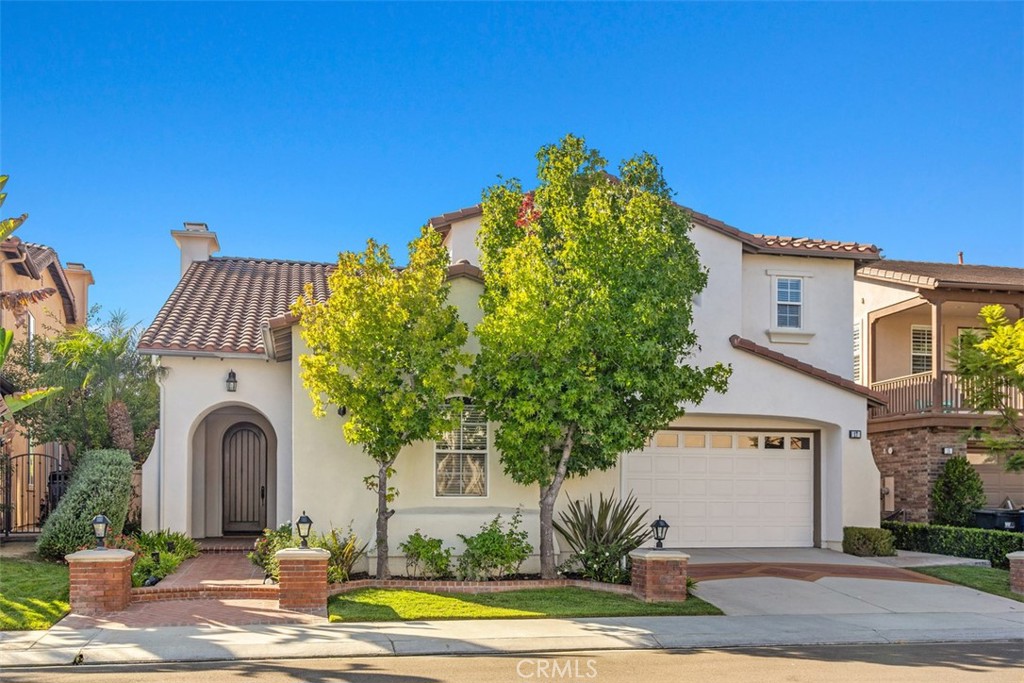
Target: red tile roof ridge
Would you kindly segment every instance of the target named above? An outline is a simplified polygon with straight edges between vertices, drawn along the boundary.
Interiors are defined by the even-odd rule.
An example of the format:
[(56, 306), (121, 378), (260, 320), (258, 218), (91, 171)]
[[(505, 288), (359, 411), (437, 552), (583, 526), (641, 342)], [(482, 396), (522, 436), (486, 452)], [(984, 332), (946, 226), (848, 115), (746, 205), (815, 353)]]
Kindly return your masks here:
[(885, 406), (888, 402), (884, 395), (855, 383), (851, 380), (774, 350), (735, 334), (728, 339), (733, 347), (805, 374), (840, 388), (862, 396), (870, 402)]
[[(224, 256), (211, 256), (208, 261), (233, 261), (274, 264), (287, 265), (303, 265), (333, 267), (337, 266), (336, 262), (331, 262), (300, 260), (260, 257)], [(204, 262), (194, 262), (197, 263), (206, 263)]]

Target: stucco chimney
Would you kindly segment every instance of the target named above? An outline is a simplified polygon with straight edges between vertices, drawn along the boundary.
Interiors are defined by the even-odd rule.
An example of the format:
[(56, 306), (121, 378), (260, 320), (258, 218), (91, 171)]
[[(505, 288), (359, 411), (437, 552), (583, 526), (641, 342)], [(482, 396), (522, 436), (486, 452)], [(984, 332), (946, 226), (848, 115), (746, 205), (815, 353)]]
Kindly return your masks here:
[(89, 287), (95, 283), (92, 273), (82, 263), (68, 262), (64, 268), (64, 273), (72, 291), (75, 313), (75, 326), (85, 325), (89, 307)]
[(216, 233), (209, 231), (206, 223), (185, 222), (183, 230), (170, 231), (181, 252), (181, 276), (185, 273), (191, 264), (196, 261), (207, 261), (213, 253), (217, 252), (220, 248)]

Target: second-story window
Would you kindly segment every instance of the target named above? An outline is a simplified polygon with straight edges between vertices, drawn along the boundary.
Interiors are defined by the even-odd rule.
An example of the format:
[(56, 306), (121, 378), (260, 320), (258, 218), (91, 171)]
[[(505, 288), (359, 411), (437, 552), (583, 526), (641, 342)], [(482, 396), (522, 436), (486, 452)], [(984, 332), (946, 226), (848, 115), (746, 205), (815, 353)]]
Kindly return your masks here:
[(928, 326), (915, 325), (911, 327), (911, 374), (915, 374), (929, 372), (932, 370), (932, 329)]
[(803, 318), (803, 279), (796, 277), (776, 277), (775, 282), (775, 327), (782, 329), (801, 329)]

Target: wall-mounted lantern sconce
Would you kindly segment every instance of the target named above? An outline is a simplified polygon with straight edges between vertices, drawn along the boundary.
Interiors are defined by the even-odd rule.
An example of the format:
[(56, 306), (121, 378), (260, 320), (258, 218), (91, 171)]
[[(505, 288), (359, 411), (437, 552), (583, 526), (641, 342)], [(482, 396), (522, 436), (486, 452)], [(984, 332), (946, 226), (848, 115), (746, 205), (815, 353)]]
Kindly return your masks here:
[(850, 439), (862, 439), (862, 430), (856, 429), (851, 429), (848, 433)]
[(229, 371), (226, 381), (226, 387), (228, 392), (236, 392), (238, 383), (236, 374), (233, 369)]
[(951, 446), (942, 446), (941, 451), (942, 455), (950, 456), (954, 454), (954, 448)]

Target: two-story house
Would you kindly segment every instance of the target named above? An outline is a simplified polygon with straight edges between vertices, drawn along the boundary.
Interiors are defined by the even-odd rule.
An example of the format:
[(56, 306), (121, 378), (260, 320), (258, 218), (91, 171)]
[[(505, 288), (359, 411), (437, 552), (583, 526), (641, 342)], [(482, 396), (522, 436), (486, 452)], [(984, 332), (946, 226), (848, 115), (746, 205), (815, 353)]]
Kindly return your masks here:
[[(13, 332), (15, 342), (31, 346), (36, 336), (51, 337), (68, 328), (84, 324), (88, 310), (88, 288), (94, 282), (91, 272), (78, 262), (62, 265), (55, 250), (48, 246), (24, 242), (15, 236), (0, 242), (0, 291), (30, 291), (47, 288), (55, 290), (56, 294), (40, 301), (29, 303), (22, 316), (17, 316), (12, 311), (0, 309), (0, 326)], [(66, 464), (60, 443), (38, 443), (25, 430), (18, 430), (3, 441), (4, 478), (0, 483), (0, 534), (38, 532), (61, 490), (55, 490), (53, 484)], [(3, 394), (29, 387), (15, 387), (6, 378), (0, 377)]]
[[(694, 303), (700, 365), (722, 360), (734, 369), (727, 394), (711, 396), (656, 433), (645, 450), (622, 454), (616, 468), (566, 482), (563, 501), (599, 492), (635, 493), (642, 507), (670, 522), (668, 544), (677, 547), (839, 547), (844, 526), (879, 524), (878, 475), (866, 436), (868, 406), (883, 403), (877, 394), (853, 382), (849, 343), (852, 333), (854, 268), (878, 259), (878, 249), (869, 245), (753, 235), (694, 212), (692, 237), (709, 272), (709, 284)], [(325, 297), (331, 264), (212, 256), (220, 242), (202, 223), (172, 233), (181, 250), (182, 279), (141, 340), (140, 349), (167, 370), (162, 378), (161, 429), (143, 471), (143, 525), (147, 528), (173, 528), (200, 538), (250, 532), (291, 520), (305, 510), (319, 527), (352, 525), (363, 538), (372, 538), (376, 497), (361, 482), (373, 466), (358, 446), (345, 443), (341, 429), (345, 415), (314, 418), (311, 402), (299, 378), (298, 359), (305, 349), (296, 320), (287, 310), (306, 282), (313, 282), (316, 297)], [(399, 455), (394, 483), (401, 493), (390, 526), (394, 546), (417, 528), (462, 550), (457, 534), (469, 534), (497, 514), (521, 509), (536, 548), (538, 490), (517, 485), (503, 474), (492, 425), (468, 404), (454, 438), (412, 445)], [(472, 330), (482, 314), (477, 302), (485, 284), (475, 243), (482, 210), (472, 207), (431, 219), (451, 253), (450, 298)], [(477, 351), (477, 340), (471, 334), (466, 350)], [(400, 556), (393, 569), (402, 572)]]
[[(967, 455), (982, 477), (989, 505), (999, 505), (1008, 496), (1018, 505), (1024, 504), (1024, 474), (1010, 472), (978, 442), (966, 439), (971, 428), (989, 426), (992, 417), (975, 413), (964, 402), (960, 379), (956, 374), (949, 354), (963, 330), (980, 328), (979, 311), (986, 304), (1001, 304), (1012, 321), (1024, 314), (1024, 269), (978, 265), (917, 262), (885, 259), (862, 266), (857, 272), (854, 287), (854, 379), (887, 397), (887, 405), (873, 407), (868, 426), (875, 459), (883, 478), (883, 510), (901, 512), (909, 521), (928, 521), (931, 512), (930, 491), (946, 460), (955, 455)], [(1024, 398), (1016, 391), (1007, 396), (1020, 409), (1024, 409)]]

